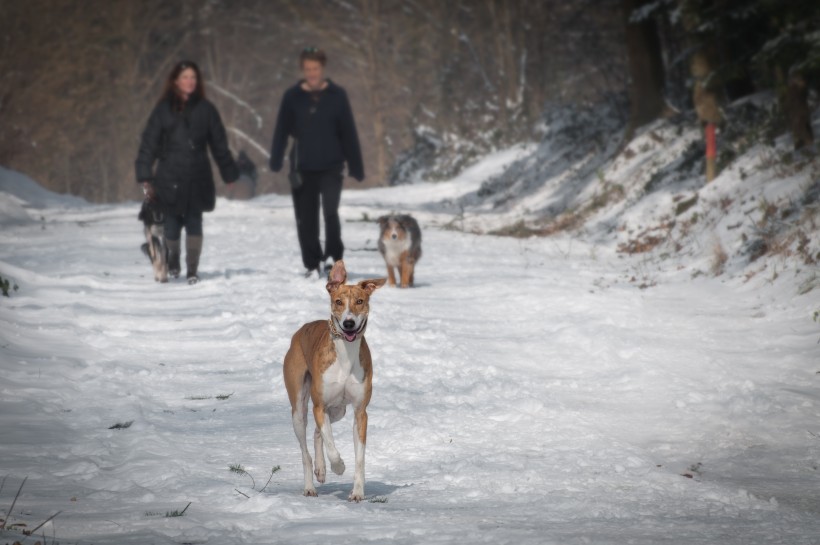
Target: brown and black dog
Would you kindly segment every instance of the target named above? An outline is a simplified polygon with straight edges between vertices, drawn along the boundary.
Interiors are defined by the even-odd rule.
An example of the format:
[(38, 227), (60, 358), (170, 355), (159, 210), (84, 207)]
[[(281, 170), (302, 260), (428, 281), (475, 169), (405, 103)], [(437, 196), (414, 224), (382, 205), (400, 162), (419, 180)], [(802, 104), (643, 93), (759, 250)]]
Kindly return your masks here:
[(421, 231), (417, 221), (411, 215), (388, 215), (379, 218), (380, 232), (378, 246), (387, 267), (389, 285), (396, 286), (396, 278), (394, 274), (394, 269), (398, 268), (400, 288), (413, 287), (415, 266), (421, 256)]
[[(343, 261), (337, 261), (331, 270), (326, 288), (330, 296), (331, 314), (329, 320), (320, 320), (305, 324), (293, 335), (290, 347), (284, 359), (284, 380), (291, 404), (293, 426), (301, 449), (304, 474), (304, 496), (317, 496), (313, 481), (314, 473), (319, 483), (324, 483), (326, 478), (325, 449), (333, 472), (340, 476), (346, 469), (335, 444), (330, 424), (343, 418), (348, 404), (353, 406), (355, 422), (354, 433), (355, 468), (353, 488), (348, 501), (360, 502), (364, 497), (364, 466), (367, 425), (367, 407), (371, 397), (372, 377), (372, 363), (370, 351), (364, 337), (369, 311), (369, 298), (376, 289), (384, 285), (385, 279), (364, 280), (355, 285), (345, 285), (346, 273)], [(314, 435), (315, 469), (307, 447), (307, 412), (309, 399), (313, 401), (313, 413), (316, 424)]]
[(168, 264), (168, 249), (164, 232), (164, 226), (166, 211), (166, 207), (157, 200), (146, 198), (142, 204), (138, 219), (143, 222), (146, 243), (142, 244), (141, 248), (151, 261), (154, 274), (155, 281), (164, 283), (168, 282), (169, 269)]

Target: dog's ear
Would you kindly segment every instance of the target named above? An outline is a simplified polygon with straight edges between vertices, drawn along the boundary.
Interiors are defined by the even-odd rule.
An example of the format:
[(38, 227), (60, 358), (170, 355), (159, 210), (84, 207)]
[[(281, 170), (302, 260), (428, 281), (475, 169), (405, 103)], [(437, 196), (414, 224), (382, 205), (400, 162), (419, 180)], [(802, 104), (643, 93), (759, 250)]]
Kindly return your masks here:
[(361, 288), (369, 295), (370, 295), (378, 288), (382, 287), (386, 282), (386, 278), (380, 278), (378, 279), (370, 279), (361, 281), (357, 284)]
[(345, 283), (347, 277), (344, 262), (340, 260), (335, 262), (330, 272), (326, 288), (329, 293), (331, 293), (341, 285)]
[(377, 221), (379, 224), (381, 229), (383, 229), (387, 226), (389, 219), (389, 217), (385, 215), (378, 218)]

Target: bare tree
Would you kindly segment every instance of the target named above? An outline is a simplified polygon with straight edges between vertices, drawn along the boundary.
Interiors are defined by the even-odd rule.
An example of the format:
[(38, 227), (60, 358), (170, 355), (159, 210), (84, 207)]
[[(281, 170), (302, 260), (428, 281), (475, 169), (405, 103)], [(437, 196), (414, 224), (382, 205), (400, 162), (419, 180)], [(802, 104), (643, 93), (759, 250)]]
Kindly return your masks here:
[(628, 135), (641, 126), (658, 118), (665, 109), (664, 86), (664, 67), (661, 46), (657, 26), (654, 18), (641, 13), (640, 8), (646, 8), (651, 5), (650, 0), (623, 0), (623, 14), (625, 21), (629, 73), (631, 77), (629, 85), (630, 113)]

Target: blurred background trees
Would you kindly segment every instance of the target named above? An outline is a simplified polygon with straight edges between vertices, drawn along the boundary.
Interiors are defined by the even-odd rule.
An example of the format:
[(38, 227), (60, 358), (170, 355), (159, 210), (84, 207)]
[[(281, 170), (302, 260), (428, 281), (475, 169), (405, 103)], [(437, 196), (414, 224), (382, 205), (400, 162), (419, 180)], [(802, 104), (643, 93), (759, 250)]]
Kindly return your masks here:
[[(436, 141), (439, 161), (429, 175), (436, 179), (452, 175), (485, 151), (533, 137), (534, 125), (547, 101), (598, 99), (603, 93), (623, 89), (621, 24), (609, 16), (617, 1), (585, 2), (584, 9), (553, 1), (324, 0), (139, 0), (31, 0), (26, 2), (0, 1), (0, 164), (23, 171), (53, 189), (75, 193), (97, 202), (134, 198), (133, 161), (139, 135), (172, 63), (185, 57), (197, 61), (205, 72), (209, 98), (217, 104), (229, 129), (233, 150), (244, 149), (261, 168), (265, 164), (278, 103), (283, 91), (298, 80), (297, 54), (304, 46), (322, 46), (329, 54), (329, 75), (349, 91), (364, 147), (368, 185), (387, 185), (395, 160), (415, 147), (421, 134)], [(259, 191), (287, 191), (286, 179), (260, 168)], [(613, 60), (591, 53), (601, 49), (613, 51)]]
[(287, 192), (287, 181), (264, 168), (278, 103), (283, 91), (298, 79), (296, 57), (304, 46), (320, 46), (330, 54), (329, 76), (348, 89), (364, 145), (368, 186), (450, 177), (487, 152), (534, 138), (544, 111), (571, 102), (598, 102), (628, 92), (631, 107), (622, 113), (631, 130), (673, 110), (695, 111), (702, 117), (717, 114), (722, 103), (761, 90), (774, 90), (780, 97), (782, 123), (791, 127), (798, 145), (809, 145), (813, 138), (808, 122), (810, 89), (817, 89), (820, 52), (820, 2), (804, 0), (583, 0), (574, 3), (554, 0), (196, 0), (83, 0), (0, 0), (0, 164), (25, 172), (51, 189), (77, 194), (95, 202), (138, 198), (133, 177), (133, 161), (140, 133), (172, 63), (187, 57), (204, 69), (209, 96), (221, 111), (235, 151), (244, 150), (260, 166), (259, 191)]
[[(808, 90), (820, 88), (820, 2), (807, 0), (623, 0), (628, 37), (639, 33), (643, 40), (634, 48), (629, 38), (631, 119), (633, 126), (639, 126), (664, 112), (657, 104), (658, 94), (664, 94), (681, 111), (693, 106), (700, 122), (722, 123), (721, 105), (759, 91), (774, 90), (779, 98), (779, 118), (792, 128), (796, 148), (813, 143), (809, 121)], [(660, 57), (663, 61), (664, 77), (648, 77), (642, 73), (652, 67), (652, 75), (657, 74)], [(677, 91), (682, 89), (690, 89), (690, 98)]]

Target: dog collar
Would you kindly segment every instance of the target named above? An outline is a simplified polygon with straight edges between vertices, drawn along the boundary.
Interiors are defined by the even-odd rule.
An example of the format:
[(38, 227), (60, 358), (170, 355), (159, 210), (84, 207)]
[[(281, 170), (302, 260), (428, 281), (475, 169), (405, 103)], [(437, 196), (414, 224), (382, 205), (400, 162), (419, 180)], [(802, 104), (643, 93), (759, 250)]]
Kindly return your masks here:
[(341, 338), (342, 334), (338, 331), (335, 325), (333, 318), (331, 317), (328, 321), (330, 332), (332, 337), (335, 338)]

